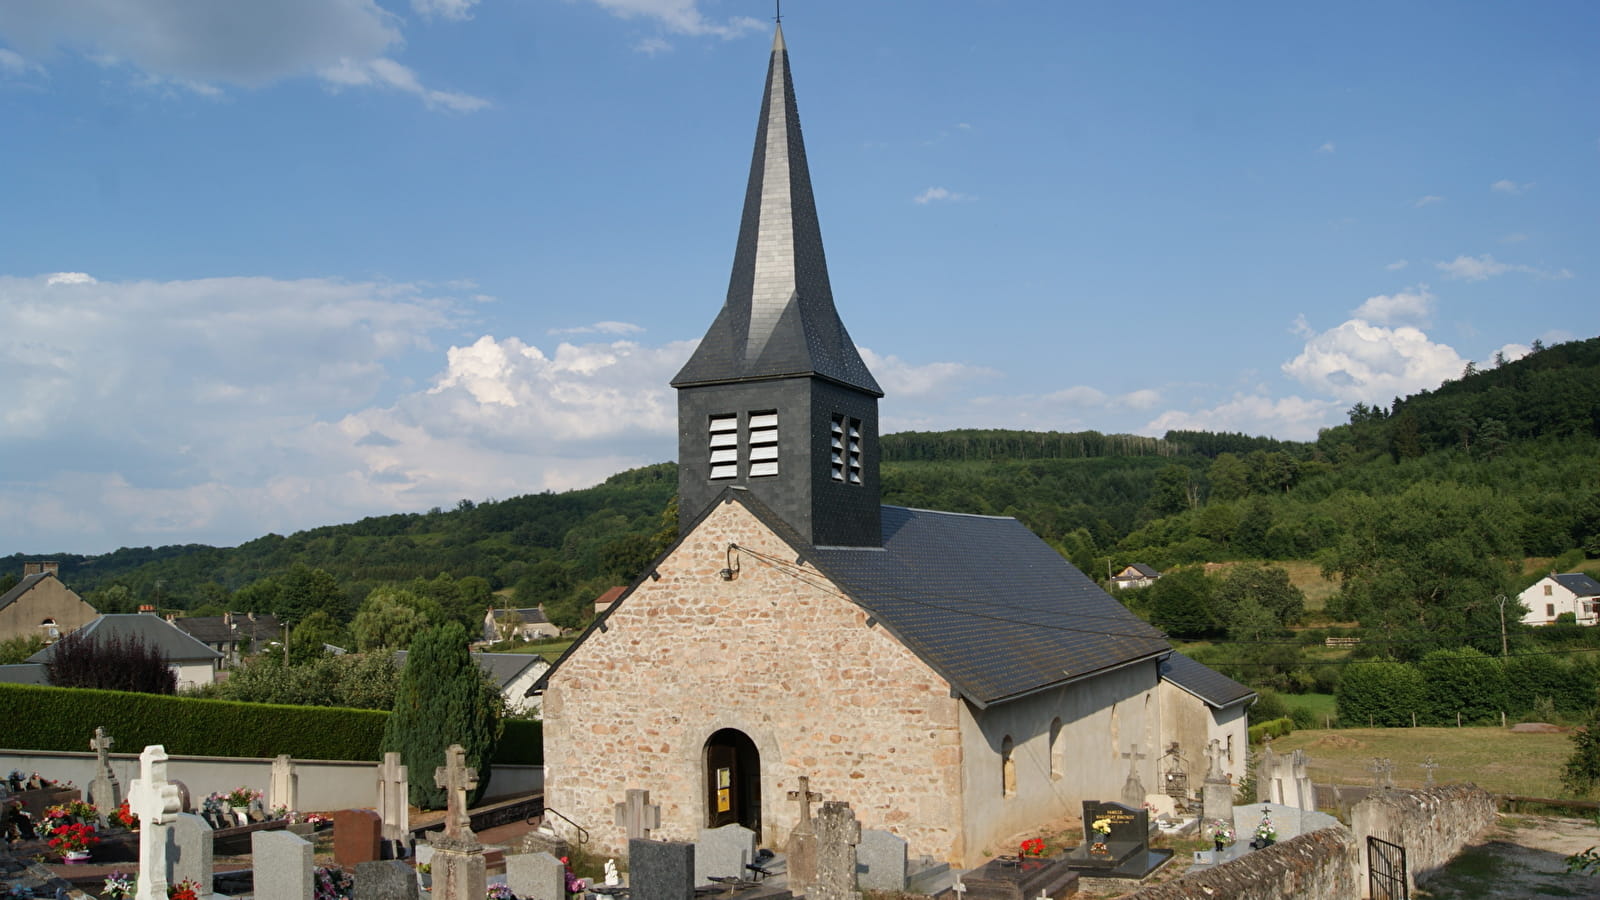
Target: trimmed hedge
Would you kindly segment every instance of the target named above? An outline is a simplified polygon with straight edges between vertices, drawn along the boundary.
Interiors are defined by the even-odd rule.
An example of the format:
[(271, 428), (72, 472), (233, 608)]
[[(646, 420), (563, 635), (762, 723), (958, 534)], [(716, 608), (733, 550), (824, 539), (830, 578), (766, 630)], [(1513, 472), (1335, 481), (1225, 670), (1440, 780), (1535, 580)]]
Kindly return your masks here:
[[(388, 711), (246, 703), (161, 695), (0, 683), (0, 709), (5, 710), (5, 750), (84, 751), (95, 726), (104, 726), (123, 749), (160, 744), (172, 755), (268, 758), (284, 753), (296, 759), (375, 761), (381, 759), (380, 745)], [(495, 763), (542, 765), (542, 730), (540, 722), (508, 720), (494, 758)]]
[(1270, 735), (1275, 738), (1290, 735), (1294, 730), (1293, 718), (1283, 717), (1252, 726), (1248, 730), (1248, 741), (1253, 744), (1262, 742), (1264, 736)]

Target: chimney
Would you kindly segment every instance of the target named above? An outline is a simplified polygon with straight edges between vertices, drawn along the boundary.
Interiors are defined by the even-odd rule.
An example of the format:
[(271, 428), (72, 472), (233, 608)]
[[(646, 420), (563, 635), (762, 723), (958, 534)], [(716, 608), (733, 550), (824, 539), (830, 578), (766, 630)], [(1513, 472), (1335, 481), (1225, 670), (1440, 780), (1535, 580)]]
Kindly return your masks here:
[(231, 612), (225, 611), (223, 617), (224, 625), (232, 629), (236, 627), (233, 621), (233, 616)]
[(42, 561), (38, 562), (26, 562), (24, 565), (24, 578), (30, 575), (43, 574), (50, 574), (59, 577), (59, 563), (55, 561)]
[(156, 609), (154, 605), (148, 604), (143, 604), (139, 606), (138, 611), (141, 614), (155, 614)]

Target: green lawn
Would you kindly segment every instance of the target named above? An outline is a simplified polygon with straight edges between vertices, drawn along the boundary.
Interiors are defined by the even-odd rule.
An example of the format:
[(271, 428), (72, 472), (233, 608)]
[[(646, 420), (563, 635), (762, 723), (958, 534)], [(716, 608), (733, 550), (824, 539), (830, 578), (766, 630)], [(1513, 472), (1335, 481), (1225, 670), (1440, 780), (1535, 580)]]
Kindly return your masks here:
[(1336, 700), (1333, 694), (1307, 693), (1303, 694), (1281, 694), (1280, 698), (1291, 708), (1298, 707), (1309, 709), (1316, 717), (1317, 721), (1322, 722), (1325, 717), (1333, 717), (1337, 715)]
[(1430, 754), (1438, 765), (1434, 772), (1436, 782), (1472, 782), (1491, 792), (1555, 798), (1563, 795), (1559, 778), (1560, 770), (1573, 749), (1567, 734), (1516, 734), (1498, 727), (1424, 728), (1303, 730), (1273, 741), (1274, 750), (1281, 753), (1303, 748), (1310, 758), (1310, 771), (1314, 782), (1360, 785), (1375, 783), (1369, 767), (1375, 757), (1388, 757), (1395, 763), (1394, 778), (1398, 787), (1421, 787), (1426, 779), (1422, 764)]

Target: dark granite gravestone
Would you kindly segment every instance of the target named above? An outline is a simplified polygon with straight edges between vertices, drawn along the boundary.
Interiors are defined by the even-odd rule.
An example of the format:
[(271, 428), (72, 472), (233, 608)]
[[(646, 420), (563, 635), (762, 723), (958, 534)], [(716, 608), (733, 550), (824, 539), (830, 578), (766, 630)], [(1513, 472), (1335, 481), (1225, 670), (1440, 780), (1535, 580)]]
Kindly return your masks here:
[[(1153, 849), (1149, 847), (1149, 814), (1147, 810), (1112, 802), (1086, 801), (1082, 804), (1085, 840), (1077, 847), (1067, 852), (1063, 858), (1068, 867), (1096, 877), (1141, 879), (1171, 859), (1174, 851), (1167, 849)], [(1103, 818), (1109, 823), (1109, 833), (1101, 848), (1094, 839), (1092, 823)]]
[(628, 844), (629, 882), (632, 900), (692, 900), (695, 894), (694, 875), (694, 843), (632, 839)]
[(1079, 875), (1060, 857), (1000, 857), (958, 877), (962, 887), (956, 900), (1060, 900), (1077, 892)]
[(334, 825), (334, 861), (343, 867), (352, 868), (360, 863), (380, 860), (381, 820), (375, 811), (368, 809), (346, 809), (334, 812), (332, 816)]

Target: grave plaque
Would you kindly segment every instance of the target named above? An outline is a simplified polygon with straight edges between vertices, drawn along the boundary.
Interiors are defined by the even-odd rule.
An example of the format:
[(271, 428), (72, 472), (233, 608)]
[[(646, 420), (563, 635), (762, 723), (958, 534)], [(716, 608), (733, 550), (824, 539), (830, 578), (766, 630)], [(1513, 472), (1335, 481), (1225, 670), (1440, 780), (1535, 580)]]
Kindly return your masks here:
[(511, 854), (505, 857), (507, 886), (522, 900), (566, 900), (566, 867), (559, 859), (546, 852)]
[(693, 900), (695, 895), (694, 872), (695, 845), (684, 842), (660, 842), (635, 839), (629, 841), (629, 876), (631, 900)]
[(173, 817), (171, 846), (170, 850), (171, 882), (192, 881), (209, 889), (213, 875), (213, 828), (201, 817), (191, 813), (178, 813)]
[(418, 900), (420, 893), (417, 876), (407, 863), (396, 860), (362, 862), (355, 867), (353, 900)]
[(873, 829), (862, 829), (860, 842), (857, 846), (858, 869), (858, 885), (861, 890), (901, 892), (906, 890), (907, 874), (908, 841), (890, 832)]
[[(1085, 841), (1065, 855), (1067, 865), (1076, 870), (1099, 877), (1111, 877), (1140, 879), (1171, 859), (1173, 851), (1166, 849), (1152, 849), (1148, 847), (1149, 819), (1147, 810), (1113, 802), (1086, 801), (1082, 804)], [(1109, 827), (1109, 834), (1104, 842), (1104, 849), (1097, 849), (1093, 837), (1093, 823), (1103, 819)]]
[(333, 812), (334, 861), (341, 866), (349, 868), (361, 863), (380, 859), (381, 821), (375, 811), (366, 809), (347, 809)]
[(251, 834), (251, 847), (254, 869), (254, 896), (276, 900), (310, 900), (314, 897), (313, 844), (298, 836), (284, 831), (258, 831)]

